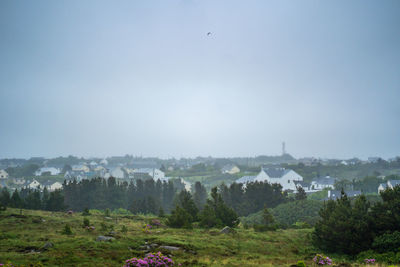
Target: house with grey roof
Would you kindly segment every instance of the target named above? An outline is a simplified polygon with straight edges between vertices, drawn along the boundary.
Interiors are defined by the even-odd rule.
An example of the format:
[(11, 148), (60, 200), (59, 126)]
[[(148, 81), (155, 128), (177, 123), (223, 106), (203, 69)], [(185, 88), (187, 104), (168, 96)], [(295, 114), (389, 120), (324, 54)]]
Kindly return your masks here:
[(42, 186), (43, 188), (46, 187), (48, 191), (52, 192), (53, 191), (60, 189), (62, 189), (63, 185), (59, 182), (52, 181), (48, 180), (48, 181), (42, 183)]
[(52, 167), (41, 167), (43, 168), (39, 168), (35, 173), (35, 176), (40, 176), (44, 174), (55, 175), (57, 175), (61, 173), (60, 169)]
[(133, 170), (133, 177), (136, 179), (145, 179), (146, 177), (150, 177), (154, 179), (155, 180), (161, 180), (161, 181), (165, 180), (165, 173), (162, 171), (156, 168), (139, 168)]
[[(339, 198), (341, 198), (341, 191), (333, 190), (329, 190), (328, 193), (328, 197), (324, 200), (335, 200)], [(343, 192), (347, 195), (348, 198), (356, 197), (362, 194), (361, 191), (360, 191), (347, 190)]]
[(378, 192), (379, 194), (382, 190), (383, 191), (388, 188), (393, 189), (395, 187), (400, 185), (400, 180), (388, 180), (386, 184), (385, 183), (381, 183), (378, 187)]
[(254, 181), (256, 177), (257, 176), (244, 176), (240, 178), (235, 181), (235, 183), (239, 183), (237, 184), (241, 183), (244, 184), (252, 182), (254, 182)]
[(311, 183), (311, 190), (322, 190), (326, 188), (336, 189), (334, 187), (334, 185), (338, 179), (333, 177), (327, 176), (324, 177), (318, 177), (314, 179), (313, 180)]
[(272, 184), (279, 184), (282, 186), (282, 190), (290, 190), (295, 191), (297, 190), (296, 185), (297, 182), (303, 181), (303, 177), (294, 171), (290, 169), (280, 168), (268, 168), (262, 167), (259, 174), (256, 177), (254, 181), (263, 182), (268, 182)]

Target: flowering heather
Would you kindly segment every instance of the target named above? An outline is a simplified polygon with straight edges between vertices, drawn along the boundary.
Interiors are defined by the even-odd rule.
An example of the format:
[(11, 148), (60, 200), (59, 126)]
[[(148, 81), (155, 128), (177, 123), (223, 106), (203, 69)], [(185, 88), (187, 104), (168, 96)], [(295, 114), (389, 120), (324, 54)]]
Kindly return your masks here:
[(125, 267), (160, 267), (164, 266), (168, 267), (170, 266), (174, 266), (174, 263), (172, 259), (165, 256), (163, 256), (161, 252), (159, 252), (155, 254), (149, 254), (146, 257), (142, 259), (134, 258), (126, 260), (124, 265), (122, 266)]
[(363, 261), (367, 264), (375, 264), (376, 260), (374, 259), (366, 259)]
[(313, 262), (314, 260), (315, 264), (320, 265), (332, 265), (332, 261), (329, 257), (321, 255), (322, 254), (318, 254), (313, 258)]
[(151, 225), (156, 226), (158, 227), (162, 225), (160, 220), (156, 219), (154, 219), (151, 221)]
[(149, 224), (147, 224), (143, 227), (142, 231), (146, 233), (150, 233), (150, 229), (153, 227)]

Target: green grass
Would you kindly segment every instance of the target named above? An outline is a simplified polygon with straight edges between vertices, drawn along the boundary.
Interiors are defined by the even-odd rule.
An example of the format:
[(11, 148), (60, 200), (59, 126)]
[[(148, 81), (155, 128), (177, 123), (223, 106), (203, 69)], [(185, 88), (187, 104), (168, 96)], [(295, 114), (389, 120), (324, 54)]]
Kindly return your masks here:
[[(142, 257), (146, 254), (139, 248), (146, 242), (166, 245), (179, 246), (182, 250), (171, 253), (174, 261), (185, 266), (288, 266), (295, 263), (299, 260), (304, 260), (310, 265), (312, 256), (319, 252), (312, 247), (310, 241), (311, 229), (293, 229), (262, 233), (255, 232), (251, 229), (237, 229), (235, 234), (219, 234), (219, 229), (212, 229), (208, 230), (196, 228), (192, 230), (176, 229), (165, 227), (153, 228), (150, 233), (144, 233), (141, 227), (153, 217), (148, 216), (128, 215), (112, 215), (112, 219), (106, 219), (102, 214), (94, 214), (87, 217), (96, 228), (93, 232), (89, 232), (82, 227), (84, 216), (77, 213), (70, 215), (63, 213), (27, 210), (23, 210), (20, 216), (20, 210), (14, 209), (8, 209), (0, 214), (0, 263), (9, 261), (18, 265), (27, 265), (40, 262), (45, 266), (122, 266), (125, 260), (134, 257)], [(104, 243), (95, 241), (96, 237), (108, 233), (101, 230), (101, 223), (114, 226), (117, 235), (115, 241)], [(62, 231), (67, 223), (71, 226), (73, 235), (63, 235)], [(52, 242), (54, 247), (46, 251), (41, 251), (41, 247), (47, 242)], [(128, 232), (122, 235), (121, 231), (123, 224), (128, 228)], [(33, 250), (41, 253), (31, 252)]]

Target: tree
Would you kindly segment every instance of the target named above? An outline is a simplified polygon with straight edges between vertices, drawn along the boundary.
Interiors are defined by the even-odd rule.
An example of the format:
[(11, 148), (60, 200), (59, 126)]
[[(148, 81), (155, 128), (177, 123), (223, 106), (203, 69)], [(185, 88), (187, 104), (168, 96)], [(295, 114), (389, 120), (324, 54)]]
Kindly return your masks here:
[(11, 200), (10, 206), (14, 208), (22, 208), (23, 206), (23, 202), (19, 194), (17, 189), (16, 188), (12, 195)]
[(307, 199), (307, 195), (305, 191), (301, 186), (297, 186), (296, 189), (297, 187), (297, 192), (295, 196), (295, 199), (298, 200), (303, 200)]
[(191, 222), (193, 222), (197, 220), (198, 213), (198, 209), (196, 206), (194, 201), (193, 200), (191, 193), (185, 190), (182, 190), (177, 196), (175, 201), (175, 205), (180, 207), (184, 209), (191, 217)]
[(5, 207), (9, 206), (10, 204), (10, 194), (7, 188), (4, 187), (1, 192), (0, 195), (0, 205), (4, 206)]
[(171, 227), (178, 228), (192, 228), (191, 223), (193, 220), (192, 216), (184, 209), (179, 206), (176, 206), (174, 210), (172, 211), (170, 216), (168, 218), (166, 224)]
[(221, 195), (218, 191), (217, 187), (213, 187), (211, 191), (211, 195), (212, 199), (207, 201), (207, 202), (199, 216), (200, 218), (200, 225), (204, 227), (217, 227), (228, 226), (232, 227), (237, 225), (238, 221), (238, 217), (235, 211), (231, 208), (226, 205), (223, 200)]
[(193, 198), (197, 208), (200, 210), (203, 208), (207, 200), (207, 193), (206, 189), (200, 182), (196, 182), (194, 188)]
[(359, 196), (356, 200), (353, 206), (342, 189), (341, 198), (336, 201), (330, 200), (328, 202), (320, 211), (321, 220), (316, 223), (313, 235), (313, 241), (316, 246), (326, 251), (344, 253), (354, 255), (369, 248), (372, 243), (372, 233), (370, 227), (370, 222), (371, 220), (368, 211), (370, 204), (363, 195)]

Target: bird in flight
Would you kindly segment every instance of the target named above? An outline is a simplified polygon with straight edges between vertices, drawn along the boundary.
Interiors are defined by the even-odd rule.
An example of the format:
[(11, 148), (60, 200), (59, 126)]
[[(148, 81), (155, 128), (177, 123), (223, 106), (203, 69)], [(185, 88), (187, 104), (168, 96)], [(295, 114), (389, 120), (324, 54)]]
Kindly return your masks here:
[(213, 33), (209, 32), (208, 31), (207, 36), (209, 36)]

